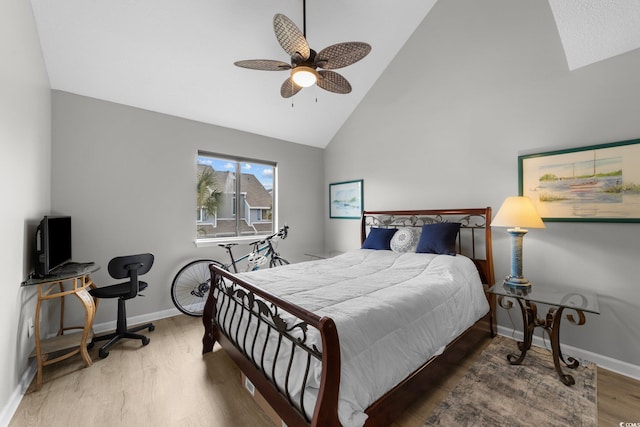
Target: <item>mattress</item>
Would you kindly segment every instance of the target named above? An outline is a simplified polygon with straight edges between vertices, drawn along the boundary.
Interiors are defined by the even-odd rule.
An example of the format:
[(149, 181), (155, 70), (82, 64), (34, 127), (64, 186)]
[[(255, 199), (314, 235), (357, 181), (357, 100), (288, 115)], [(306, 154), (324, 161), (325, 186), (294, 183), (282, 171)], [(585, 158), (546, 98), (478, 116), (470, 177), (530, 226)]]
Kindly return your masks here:
[[(339, 336), (341, 355), (341, 372), (338, 413), (341, 423), (346, 427), (361, 427), (366, 420), (365, 409), (433, 356), (442, 352), (445, 346), (488, 312), (489, 308), (476, 267), (470, 259), (460, 255), (455, 256), (415, 253), (399, 253), (382, 250), (357, 249), (329, 259), (308, 262), (238, 274), (237, 276), (283, 299), (322, 316), (327, 316), (334, 320)], [(320, 382), (321, 366), (315, 359), (304, 391), (295, 385), (303, 374), (305, 357), (296, 354), (289, 380), (294, 403), (304, 392), (305, 412), (311, 417)], [(281, 389), (289, 356), (285, 351), (277, 361), (270, 353), (275, 353), (276, 342), (266, 342), (267, 354), (263, 369)], [(319, 332), (310, 327), (306, 343), (322, 348)], [(252, 337), (257, 332), (250, 324), (247, 334)], [(293, 325), (297, 319), (283, 316), (286, 322)]]

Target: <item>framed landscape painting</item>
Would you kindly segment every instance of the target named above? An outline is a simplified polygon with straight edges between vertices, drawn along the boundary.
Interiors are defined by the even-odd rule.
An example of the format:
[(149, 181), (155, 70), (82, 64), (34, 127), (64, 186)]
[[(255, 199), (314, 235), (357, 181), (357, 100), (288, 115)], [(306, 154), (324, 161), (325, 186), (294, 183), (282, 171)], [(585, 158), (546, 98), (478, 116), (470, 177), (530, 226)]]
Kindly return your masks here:
[(360, 219), (363, 211), (363, 179), (343, 182), (333, 183), (329, 184), (329, 188), (330, 218), (356, 219)]
[(568, 149), (519, 156), (519, 193), (530, 198), (544, 221), (620, 222), (640, 222), (640, 139)]

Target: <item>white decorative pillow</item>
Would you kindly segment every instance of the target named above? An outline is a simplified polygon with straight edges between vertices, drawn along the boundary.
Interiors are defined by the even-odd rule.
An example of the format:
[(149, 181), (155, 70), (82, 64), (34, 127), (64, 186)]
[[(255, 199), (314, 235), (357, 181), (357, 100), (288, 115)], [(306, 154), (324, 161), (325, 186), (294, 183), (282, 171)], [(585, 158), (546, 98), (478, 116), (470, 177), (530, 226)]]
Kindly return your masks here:
[(412, 227), (405, 227), (403, 228), (399, 228), (393, 236), (390, 243), (391, 250), (398, 253), (415, 252), (418, 242), (418, 238), (417, 234)]

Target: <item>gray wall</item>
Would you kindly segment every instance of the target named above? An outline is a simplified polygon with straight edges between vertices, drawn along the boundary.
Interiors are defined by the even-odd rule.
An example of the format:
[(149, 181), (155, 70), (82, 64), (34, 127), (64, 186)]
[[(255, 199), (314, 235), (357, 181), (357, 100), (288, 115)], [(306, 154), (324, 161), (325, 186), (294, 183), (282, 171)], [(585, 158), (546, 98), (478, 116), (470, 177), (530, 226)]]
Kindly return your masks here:
[[(638, 50), (569, 72), (555, 23), (547, 2), (522, 0), (450, 0), (438, 2), (325, 151), (325, 183), (364, 178), (365, 209), (478, 207), (491, 205), (496, 213), (505, 197), (518, 194), (517, 155), (530, 152), (640, 138), (640, 80), (640, 54)], [(615, 360), (608, 361), (609, 366), (640, 375), (640, 301), (639, 224), (547, 223), (547, 229), (531, 230), (524, 240), (524, 273), (535, 285), (570, 285), (599, 295), (601, 315), (588, 315), (584, 327), (564, 323), (561, 335), (563, 343), (635, 366), (619, 366)], [(344, 250), (359, 245), (358, 221), (326, 219), (328, 249)], [(504, 229), (493, 229), (496, 278), (509, 273), (510, 242)], [(500, 309), (500, 324), (511, 330), (512, 324)], [(518, 314), (513, 319), (519, 325)]]
[[(105, 265), (112, 256), (139, 251), (155, 252), (158, 262), (148, 277), (151, 287), (146, 296), (128, 304), (130, 316), (150, 315), (171, 309), (169, 282), (181, 264), (194, 257), (223, 257), (217, 248), (196, 248), (193, 242), (193, 190), (195, 182), (195, 154), (198, 149), (277, 161), (280, 169), (280, 219), (292, 227), (289, 239), (280, 246), (284, 255), (298, 262), (304, 252), (321, 250), (325, 238), (327, 250), (344, 250), (359, 246), (358, 221), (328, 220), (328, 182), (364, 178), (366, 209), (493, 206), (496, 211), (505, 197), (517, 193), (517, 155), (534, 151), (640, 138), (640, 121), (636, 120), (640, 105), (640, 52), (634, 51), (569, 73), (549, 5), (544, 1), (506, 0), (497, 1), (447, 0), (438, 3), (325, 151), (64, 93), (53, 92), (53, 121), (49, 86), (29, 3), (19, 0), (2, 2), (0, 22), (4, 37), (0, 37), (0, 195), (0, 260), (5, 285), (0, 310), (0, 424), (6, 423), (20, 397), (20, 377), (25, 374), (34, 339), (27, 339), (24, 325), (35, 309), (34, 290), (18, 287), (32, 268), (30, 258), (33, 230), (41, 216), (51, 211), (73, 215), (75, 260), (93, 260), (104, 267), (94, 277), (99, 284), (110, 283)], [(568, 344), (625, 364), (621, 369), (640, 366), (640, 332), (637, 244), (640, 224), (612, 224), (548, 223), (545, 230), (531, 230), (525, 239), (525, 275), (535, 283), (570, 284), (600, 295), (601, 316), (589, 315), (585, 327), (564, 326), (562, 340)], [(509, 241), (502, 229), (493, 231), (497, 277), (509, 270)], [(101, 303), (97, 323), (114, 320), (115, 304)], [(501, 325), (511, 328), (509, 320), (501, 313)], [(53, 150), (50, 133), (53, 122)]]
[[(73, 258), (78, 261), (94, 261), (103, 267), (92, 277), (99, 285), (112, 283), (105, 268), (111, 257), (148, 251), (155, 255), (157, 261), (145, 280), (150, 284), (145, 297), (130, 301), (126, 307), (129, 317), (163, 311), (173, 307), (170, 296), (171, 280), (181, 266), (191, 259), (206, 258), (227, 259), (224, 251), (216, 246), (195, 248), (195, 215), (196, 155), (199, 150), (278, 162), (278, 205), (280, 222), (290, 225), (290, 236), (280, 244), (281, 254), (292, 261), (301, 261), (308, 250), (320, 250), (323, 245), (322, 229), (324, 206), (321, 196), (323, 185), (323, 150), (282, 141), (62, 92), (53, 91), (52, 210), (72, 216), (73, 228)], [(97, 324), (115, 320), (116, 302), (107, 300), (100, 303), (96, 319)], [(249, 250), (244, 244), (237, 250)], [(68, 315), (78, 315), (77, 310)]]
[(0, 10), (0, 109), (0, 270), (2, 274), (2, 297), (0, 301), (0, 416), (0, 425), (4, 425), (12, 414), (12, 409), (19, 401), (18, 384), (27, 367), (29, 354), (33, 347), (33, 338), (28, 339), (25, 324), (35, 311), (35, 290), (20, 287), (32, 266), (30, 255), (35, 224), (48, 211), (50, 202), (50, 90), (30, 3), (23, 0), (3, 0)]

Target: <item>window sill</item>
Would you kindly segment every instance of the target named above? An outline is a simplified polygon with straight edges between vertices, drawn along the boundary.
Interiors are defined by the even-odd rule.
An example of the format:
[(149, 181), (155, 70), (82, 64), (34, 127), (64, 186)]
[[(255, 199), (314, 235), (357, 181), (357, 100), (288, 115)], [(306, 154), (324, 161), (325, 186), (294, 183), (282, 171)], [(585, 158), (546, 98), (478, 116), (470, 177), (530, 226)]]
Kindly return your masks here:
[(194, 242), (195, 246), (199, 248), (202, 247), (208, 247), (217, 246), (221, 244), (233, 243), (244, 244), (249, 244), (254, 242), (259, 241), (267, 237), (269, 235), (250, 235), (252, 236), (232, 237), (216, 238), (200, 239), (196, 239)]

